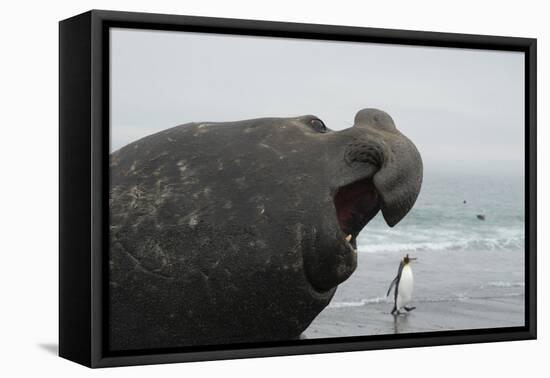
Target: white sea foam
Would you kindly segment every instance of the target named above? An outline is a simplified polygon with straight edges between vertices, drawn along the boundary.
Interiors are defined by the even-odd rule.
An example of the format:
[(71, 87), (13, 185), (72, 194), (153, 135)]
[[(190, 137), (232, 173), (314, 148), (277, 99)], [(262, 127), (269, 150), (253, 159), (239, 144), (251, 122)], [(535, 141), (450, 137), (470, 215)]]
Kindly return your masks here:
[[(461, 293), (446, 297), (431, 297), (433, 298), (422, 297), (414, 298), (412, 302), (419, 303), (430, 303), (453, 302), (464, 302), (474, 300), (508, 297), (514, 297), (523, 296), (523, 293), (508, 293), (496, 295), (476, 295), (472, 296)], [(328, 308), (337, 308), (360, 307), (371, 304), (386, 303), (392, 303), (393, 297), (391, 296), (387, 297), (383, 296), (383, 297), (368, 298), (355, 301), (347, 301), (331, 302), (328, 306)]]
[(433, 251), (450, 251), (471, 250), (490, 251), (514, 249), (515, 250), (524, 248), (524, 237), (510, 237), (508, 238), (494, 238), (451, 240), (429, 241), (416, 241), (412, 240), (407, 242), (391, 242), (391, 238), (387, 238), (388, 243), (360, 243), (358, 249), (361, 252), (373, 253), (384, 252), (402, 252)]
[(496, 281), (492, 281), (494, 282), (490, 282), (484, 287), (489, 287), (506, 288), (521, 287), (525, 287), (525, 283), (523, 282), (516, 282)]
[(378, 297), (370, 298), (363, 299), (356, 301), (331, 302), (328, 307), (331, 308), (357, 307), (360, 307), (368, 304), (372, 304), (388, 302), (389, 301), (388, 297), (382, 296)]

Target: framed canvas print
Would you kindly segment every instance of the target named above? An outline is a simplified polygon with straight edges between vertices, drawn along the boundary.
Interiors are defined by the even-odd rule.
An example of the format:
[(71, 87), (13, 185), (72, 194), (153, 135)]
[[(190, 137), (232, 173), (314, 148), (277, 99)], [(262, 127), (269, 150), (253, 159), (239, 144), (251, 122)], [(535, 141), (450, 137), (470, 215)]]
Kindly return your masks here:
[(143, 364), (528, 339), (536, 338), (536, 117), (536, 43), (534, 39), (103, 11), (94, 10), (60, 22), (60, 356), (91, 367)]

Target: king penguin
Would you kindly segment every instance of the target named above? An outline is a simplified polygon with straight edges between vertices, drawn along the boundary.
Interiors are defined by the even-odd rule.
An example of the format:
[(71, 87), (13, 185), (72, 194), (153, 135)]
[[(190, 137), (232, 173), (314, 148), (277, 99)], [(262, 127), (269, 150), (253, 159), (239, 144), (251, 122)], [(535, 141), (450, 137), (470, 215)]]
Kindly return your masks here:
[(399, 315), (401, 309), (405, 309), (408, 313), (417, 307), (410, 307), (406, 306), (411, 302), (414, 283), (413, 273), (410, 264), (411, 261), (416, 260), (416, 258), (410, 258), (408, 254), (401, 260), (398, 270), (397, 275), (391, 283), (387, 293), (388, 297), (393, 287), (395, 286), (394, 301), (394, 306), (391, 312), (392, 315)]

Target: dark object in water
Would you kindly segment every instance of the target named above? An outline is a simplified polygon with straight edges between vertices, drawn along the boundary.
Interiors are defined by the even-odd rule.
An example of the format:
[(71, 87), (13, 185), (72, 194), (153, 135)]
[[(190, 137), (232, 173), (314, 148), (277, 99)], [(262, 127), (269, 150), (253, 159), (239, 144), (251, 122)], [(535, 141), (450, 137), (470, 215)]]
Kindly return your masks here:
[(485, 215), (481, 214), (477, 214), (477, 219), (479, 220), (483, 220), (484, 222), (485, 218), (486, 220)]
[(463, 204), (466, 204), (468, 202), (465, 200), (464, 199)]

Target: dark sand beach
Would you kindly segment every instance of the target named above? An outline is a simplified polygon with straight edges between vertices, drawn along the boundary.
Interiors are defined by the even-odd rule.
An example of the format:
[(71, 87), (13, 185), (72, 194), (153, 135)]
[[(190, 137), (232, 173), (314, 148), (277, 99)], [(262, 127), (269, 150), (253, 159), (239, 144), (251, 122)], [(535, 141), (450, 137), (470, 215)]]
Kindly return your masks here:
[(306, 338), (318, 338), (371, 335), (504, 327), (524, 326), (524, 293), (523, 260), (521, 251), (483, 251), (461, 250), (460, 254), (437, 251), (417, 251), (418, 261), (412, 266), (415, 278), (412, 306), (416, 306), (415, 311), (395, 317), (390, 314), (393, 306), (392, 296), (386, 298), (386, 291), (395, 274), (401, 257), (401, 252), (371, 253), (359, 252), (357, 269), (349, 279), (339, 286), (331, 302), (315, 319), (305, 333)]
[(522, 325), (524, 317), (523, 310), (523, 295), (473, 299), (459, 301), (446, 301), (416, 303), (417, 309), (410, 313), (394, 317), (389, 313), (392, 307), (390, 302), (373, 303), (355, 307), (326, 308), (314, 321), (306, 331), (305, 335), (308, 339), (319, 338), (406, 333), (504, 327), (512, 327)]

